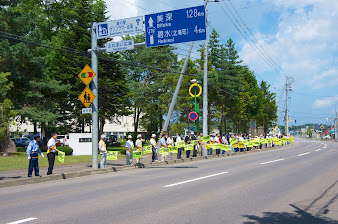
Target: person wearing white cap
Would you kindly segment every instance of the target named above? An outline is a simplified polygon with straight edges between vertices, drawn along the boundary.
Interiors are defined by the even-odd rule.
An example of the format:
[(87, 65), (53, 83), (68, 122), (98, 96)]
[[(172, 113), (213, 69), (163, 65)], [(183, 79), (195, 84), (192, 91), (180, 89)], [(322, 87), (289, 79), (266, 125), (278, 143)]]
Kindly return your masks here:
[(106, 136), (105, 135), (101, 135), (101, 140), (99, 142), (99, 150), (101, 157), (100, 164), (100, 168), (106, 168), (107, 153), (105, 141)]
[[(137, 150), (142, 152), (143, 151), (142, 142), (142, 137), (140, 133), (137, 137), (137, 139), (135, 143), (135, 145), (137, 148)], [(137, 159), (136, 160), (137, 163), (141, 163), (141, 158), (139, 158)]]
[[(167, 137), (167, 142), (166, 140), (167, 147), (170, 147), (174, 145), (174, 141), (171, 134), (170, 134), (168, 138)], [(168, 160), (169, 158), (169, 160), (173, 159), (173, 153), (171, 152), (169, 152)]]
[(132, 136), (130, 135), (128, 135), (128, 141), (127, 141), (125, 146), (126, 148), (126, 165), (131, 165), (132, 163), (133, 150), (134, 144), (132, 140)]
[(155, 138), (156, 138), (156, 134), (152, 134), (150, 141), (150, 143), (152, 146), (152, 162), (157, 161), (158, 161), (157, 148), (157, 144)]

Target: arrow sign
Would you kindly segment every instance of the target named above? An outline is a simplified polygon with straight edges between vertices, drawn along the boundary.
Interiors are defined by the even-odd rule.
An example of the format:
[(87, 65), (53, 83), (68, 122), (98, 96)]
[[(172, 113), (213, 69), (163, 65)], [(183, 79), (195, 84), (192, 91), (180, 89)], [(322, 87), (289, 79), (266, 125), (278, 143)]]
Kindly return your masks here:
[(140, 19), (138, 19), (136, 20), (137, 24), (138, 25), (139, 25)]
[(151, 16), (148, 21), (149, 27), (153, 27), (153, 24), (154, 22)]

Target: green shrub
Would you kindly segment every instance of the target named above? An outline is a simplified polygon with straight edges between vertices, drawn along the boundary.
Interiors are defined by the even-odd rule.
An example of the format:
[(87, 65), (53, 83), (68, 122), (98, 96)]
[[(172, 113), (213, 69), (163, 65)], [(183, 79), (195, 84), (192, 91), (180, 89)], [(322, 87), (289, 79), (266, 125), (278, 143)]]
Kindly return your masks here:
[(60, 146), (56, 148), (59, 150), (65, 152), (66, 155), (72, 155), (73, 149), (67, 146)]

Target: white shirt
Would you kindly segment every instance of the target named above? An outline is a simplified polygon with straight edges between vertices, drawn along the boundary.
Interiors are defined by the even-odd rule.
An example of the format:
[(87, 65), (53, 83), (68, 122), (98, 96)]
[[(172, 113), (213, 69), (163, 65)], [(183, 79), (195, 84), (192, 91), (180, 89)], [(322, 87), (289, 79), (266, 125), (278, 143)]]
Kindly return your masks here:
[(127, 141), (125, 146), (127, 147), (125, 148), (129, 148), (127, 149), (131, 151), (134, 146), (133, 141), (131, 140), (129, 140)]
[(178, 142), (182, 141), (181, 137), (177, 137), (176, 140), (176, 142)]
[(169, 137), (166, 142), (168, 146), (173, 144), (173, 139)]
[(163, 144), (165, 148), (166, 146), (166, 142), (164, 137), (160, 139), (160, 144), (162, 148), (163, 146)]
[(225, 136), (223, 136), (222, 139), (222, 143), (225, 144), (227, 143), (227, 140)]
[[(55, 140), (54, 138), (50, 138), (47, 144), (47, 148), (51, 147), (55, 148), (56, 145)], [(55, 152), (55, 150), (50, 150), (50, 152)]]
[[(142, 143), (140, 139), (137, 139), (135, 143), (135, 144), (139, 151), (139, 147), (140, 148), (142, 147)], [(141, 150), (142, 149), (140, 149), (140, 150)]]
[(106, 146), (105, 142), (101, 139), (99, 142), (99, 147), (98, 145), (100, 153), (101, 154), (107, 154)]
[(156, 148), (156, 142), (154, 138), (151, 138), (150, 140), (150, 144), (154, 147)]

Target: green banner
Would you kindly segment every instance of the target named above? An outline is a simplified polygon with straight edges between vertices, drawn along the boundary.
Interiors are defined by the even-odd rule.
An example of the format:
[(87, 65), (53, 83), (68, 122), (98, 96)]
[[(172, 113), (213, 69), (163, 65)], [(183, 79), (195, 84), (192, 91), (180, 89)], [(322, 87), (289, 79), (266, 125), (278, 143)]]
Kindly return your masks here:
[(118, 151), (108, 151), (107, 154), (107, 160), (117, 160)]
[(190, 144), (196, 145), (198, 142), (198, 140), (194, 140), (190, 141)]
[(226, 151), (230, 151), (231, 150), (231, 146), (229, 145), (219, 144), (218, 147), (222, 150)]
[(184, 150), (193, 150), (194, 149), (194, 145), (192, 144), (186, 144), (184, 148), (186, 149)]
[(204, 143), (210, 141), (210, 136), (208, 135), (209, 136), (205, 136), (201, 138), (202, 142)]
[(230, 144), (232, 144), (237, 143), (237, 139), (235, 138), (231, 138), (230, 140)]
[(169, 155), (169, 148), (160, 148), (159, 153), (165, 155)]
[(253, 148), (253, 142), (248, 142), (246, 145), (246, 146), (251, 148), (252, 146)]
[(180, 142), (176, 142), (175, 145), (175, 146), (179, 148), (183, 148), (185, 144), (185, 142), (183, 141), (178, 141)]
[(62, 163), (64, 163), (65, 157), (65, 153), (61, 151), (58, 151), (58, 160)]
[(170, 146), (172, 147), (169, 147), (169, 151), (172, 153), (178, 153), (178, 148), (174, 146)]
[(142, 157), (142, 152), (140, 151), (133, 151), (133, 159), (137, 159)]
[(147, 146), (143, 147), (143, 154), (148, 154), (152, 153), (152, 145)]

